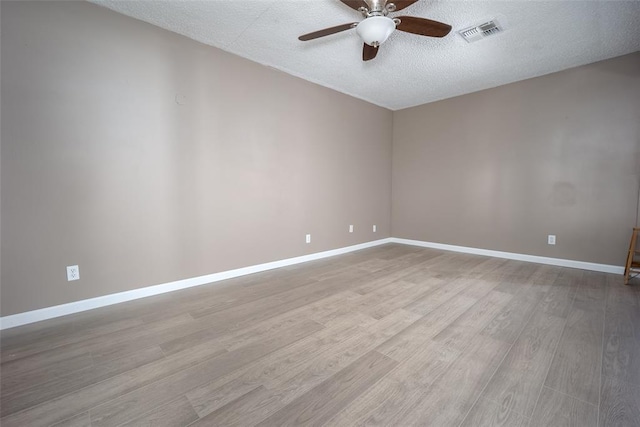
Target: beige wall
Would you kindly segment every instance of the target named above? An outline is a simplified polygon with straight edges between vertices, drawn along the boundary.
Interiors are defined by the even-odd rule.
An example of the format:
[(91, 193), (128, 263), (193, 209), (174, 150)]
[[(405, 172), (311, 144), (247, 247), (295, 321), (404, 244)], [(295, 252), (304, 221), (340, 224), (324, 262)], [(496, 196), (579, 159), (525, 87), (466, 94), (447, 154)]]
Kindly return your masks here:
[[(635, 224), (640, 170), (640, 52), (630, 55), (476, 93), (395, 112), (394, 117), (392, 192), (392, 236), (397, 237), (512, 252), (619, 265), (624, 263), (631, 230)], [(557, 234), (557, 246), (547, 246), (547, 234)]]
[[(2, 2), (1, 25), (1, 141), (2, 269), (1, 308), (2, 316), (102, 295), (380, 239), (390, 235), (390, 179), (392, 112), (276, 71), (88, 3), (74, 2)], [(81, 281), (67, 283), (65, 265), (80, 265)], [(312, 233), (312, 244), (304, 244), (305, 233)], [(348, 224), (355, 224), (355, 233), (348, 234)]]

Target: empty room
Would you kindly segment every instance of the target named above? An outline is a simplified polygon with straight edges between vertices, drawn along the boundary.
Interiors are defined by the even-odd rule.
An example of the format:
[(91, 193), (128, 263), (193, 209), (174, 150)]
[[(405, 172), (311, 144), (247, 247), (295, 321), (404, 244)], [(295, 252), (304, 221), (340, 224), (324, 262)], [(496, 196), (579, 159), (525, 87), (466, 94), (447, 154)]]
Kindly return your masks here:
[(0, 1), (0, 423), (3, 427), (212, 426), (290, 426), (569, 427), (640, 426), (640, 1), (551, 0), (547, 1), (322, 0), (13, 1)]

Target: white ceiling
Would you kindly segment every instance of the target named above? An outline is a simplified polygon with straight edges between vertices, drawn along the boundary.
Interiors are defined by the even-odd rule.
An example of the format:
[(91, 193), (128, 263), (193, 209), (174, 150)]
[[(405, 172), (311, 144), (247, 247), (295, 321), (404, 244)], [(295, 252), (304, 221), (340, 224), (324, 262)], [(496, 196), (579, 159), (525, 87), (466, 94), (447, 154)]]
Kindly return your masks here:
[[(390, 16), (411, 15), (440, 21), (453, 25), (453, 31), (444, 39), (430, 38), (396, 31), (380, 48), (377, 58), (366, 63), (361, 60), (362, 44), (354, 29), (307, 42), (298, 41), (299, 35), (344, 23), (359, 21), (362, 16), (337, 0), (217, 0), (199, 1), (187, 0), (151, 1), (89, 0), (116, 11), (285, 72), (390, 109), (395, 110), (435, 101), (622, 55), (640, 50), (640, 0), (628, 1), (615, 0), (587, 1), (577, 0), (445, 1), (423, 0)], [(469, 44), (455, 32), (497, 16), (506, 28), (506, 32)]]

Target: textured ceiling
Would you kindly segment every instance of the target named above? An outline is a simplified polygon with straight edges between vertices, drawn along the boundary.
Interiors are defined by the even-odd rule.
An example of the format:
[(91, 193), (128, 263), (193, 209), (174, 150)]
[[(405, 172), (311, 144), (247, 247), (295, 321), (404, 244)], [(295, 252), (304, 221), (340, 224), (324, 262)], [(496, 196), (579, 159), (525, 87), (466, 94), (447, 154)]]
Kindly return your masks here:
[[(90, 0), (100, 5), (296, 76), (394, 110), (435, 101), (622, 55), (640, 50), (640, 1), (521, 0), (501, 1), (442, 1), (424, 0), (391, 15), (412, 15), (449, 23), (453, 26), (452, 33), (443, 39), (424, 37), (397, 31), (381, 46), (377, 57), (368, 63), (361, 60), (362, 44), (354, 29), (308, 42), (296, 40), (299, 35), (327, 27), (361, 20), (361, 15), (337, 0), (212, 0), (132, 1)], [(457, 31), (497, 16), (506, 29), (503, 33), (469, 44), (458, 35)]]

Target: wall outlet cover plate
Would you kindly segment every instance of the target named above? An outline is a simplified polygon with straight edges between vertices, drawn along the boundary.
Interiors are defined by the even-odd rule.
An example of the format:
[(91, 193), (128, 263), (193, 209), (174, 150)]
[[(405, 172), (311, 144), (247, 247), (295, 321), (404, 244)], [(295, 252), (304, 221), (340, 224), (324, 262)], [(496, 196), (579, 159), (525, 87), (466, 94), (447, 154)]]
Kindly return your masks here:
[(70, 281), (79, 280), (80, 276), (79, 275), (79, 269), (78, 265), (73, 265), (75, 266), (68, 266), (66, 267), (67, 271), (67, 280)]

